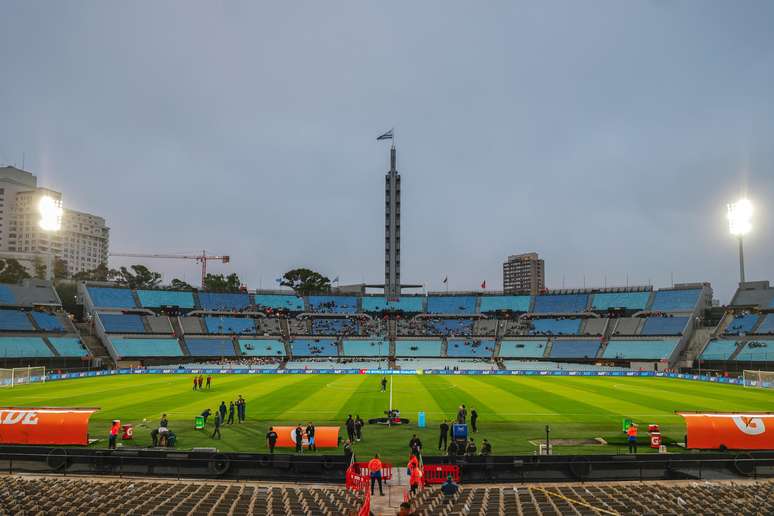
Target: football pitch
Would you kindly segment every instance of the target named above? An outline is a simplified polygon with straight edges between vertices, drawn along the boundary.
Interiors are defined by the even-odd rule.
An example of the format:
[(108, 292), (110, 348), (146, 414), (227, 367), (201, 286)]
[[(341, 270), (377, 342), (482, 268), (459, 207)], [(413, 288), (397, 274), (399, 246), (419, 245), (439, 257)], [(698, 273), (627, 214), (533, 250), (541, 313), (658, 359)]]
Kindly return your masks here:
[[(615, 377), (463, 376), (394, 376), (393, 404), (411, 423), (397, 428), (365, 424), (362, 441), (355, 444), (355, 454), (362, 459), (378, 451), (387, 460), (402, 464), (408, 456), (408, 442), (414, 432), (422, 439), (425, 455), (438, 455), (438, 426), (443, 418), (452, 419), (460, 403), (479, 412), (478, 433), (472, 435), (478, 444), (484, 437), (492, 443), (494, 454), (532, 454), (537, 448), (531, 441), (545, 438), (545, 424), (551, 425), (550, 439), (604, 439), (608, 444), (554, 446), (554, 454), (625, 452), (626, 442), (620, 427), (625, 416), (641, 425), (640, 452), (648, 452), (646, 426), (650, 423), (660, 424), (665, 445), (683, 441), (685, 425), (675, 411), (770, 411), (774, 406), (774, 391), (676, 379)], [(340, 425), (342, 438), (347, 439), (343, 423), (350, 413), (366, 419), (380, 417), (388, 407), (389, 393), (380, 392), (380, 375), (298, 375), (214, 375), (211, 390), (193, 391), (191, 375), (133, 375), (69, 380), (13, 387), (1, 391), (4, 406), (31, 407), (100, 407), (90, 420), (90, 436), (101, 440), (92, 446), (105, 447), (111, 419), (135, 424), (134, 441), (124, 441), (124, 446), (151, 446), (150, 431), (157, 426), (162, 412), (169, 415), (170, 429), (177, 434), (177, 449), (214, 446), (223, 451), (266, 452), (265, 435), (270, 425), (293, 425), (312, 421), (318, 426)], [(194, 417), (209, 407), (215, 412), (221, 401), (235, 401), (240, 393), (246, 400), (246, 423), (223, 426), (221, 440), (210, 439), (213, 426), (211, 417), (205, 431), (193, 430)], [(417, 412), (426, 412), (427, 428), (417, 429)], [(341, 454), (341, 448), (315, 452)]]

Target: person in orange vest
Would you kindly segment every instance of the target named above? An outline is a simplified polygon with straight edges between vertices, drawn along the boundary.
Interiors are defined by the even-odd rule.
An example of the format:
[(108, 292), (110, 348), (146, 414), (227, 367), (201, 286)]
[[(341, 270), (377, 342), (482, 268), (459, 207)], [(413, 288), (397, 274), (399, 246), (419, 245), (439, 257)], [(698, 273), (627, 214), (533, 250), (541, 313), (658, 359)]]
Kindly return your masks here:
[(113, 420), (112, 423), (109, 435), (109, 449), (116, 449), (116, 444), (117, 436), (119, 432), (120, 428), (120, 420)]
[(637, 434), (638, 430), (636, 424), (632, 423), (627, 430), (627, 438), (629, 450), (630, 453), (637, 453)]
[(420, 484), (422, 479), (423, 473), (419, 467), (418, 462), (410, 462), (409, 466), (410, 474), (409, 480), (410, 488), (412, 495), (415, 495)]
[(374, 493), (374, 486), (378, 481), (380, 496), (384, 496), (382, 484), (382, 470), (383, 466), (378, 453), (376, 453), (373, 458), (368, 463), (368, 467), (370, 474), (370, 481), (371, 495), (375, 494)]

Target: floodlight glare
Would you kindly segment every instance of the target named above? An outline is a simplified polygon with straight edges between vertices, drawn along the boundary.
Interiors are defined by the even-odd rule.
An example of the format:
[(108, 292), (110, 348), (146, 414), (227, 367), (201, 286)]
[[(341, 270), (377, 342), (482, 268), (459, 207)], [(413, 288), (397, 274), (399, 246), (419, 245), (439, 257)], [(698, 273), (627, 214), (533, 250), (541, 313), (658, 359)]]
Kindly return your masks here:
[(738, 201), (728, 205), (727, 218), (729, 222), (729, 230), (732, 235), (740, 237), (749, 233), (752, 228), (752, 224), (753, 204), (747, 199), (741, 199)]
[(46, 231), (59, 231), (61, 227), (61, 220), (63, 212), (61, 204), (61, 200), (54, 199), (53, 197), (46, 195), (40, 198), (38, 205), (38, 210), (40, 214), (39, 227)]

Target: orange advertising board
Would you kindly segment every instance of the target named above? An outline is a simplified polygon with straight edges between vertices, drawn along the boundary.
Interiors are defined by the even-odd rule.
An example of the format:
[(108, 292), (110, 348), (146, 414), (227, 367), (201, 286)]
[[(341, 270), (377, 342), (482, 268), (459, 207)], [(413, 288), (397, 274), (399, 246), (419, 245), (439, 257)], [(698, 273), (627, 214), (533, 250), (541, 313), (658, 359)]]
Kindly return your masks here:
[(88, 445), (88, 425), (90, 416), (99, 409), (93, 408), (26, 408), (0, 407), (0, 444), (60, 445)]
[[(328, 427), (316, 426), (314, 438), (316, 447), (321, 448), (334, 448), (338, 447), (339, 431), (340, 427)], [(274, 431), (279, 435), (276, 444), (277, 447), (296, 447), (295, 430), (296, 426), (274, 426)], [(309, 442), (305, 430), (305, 426), (301, 425), (304, 431), (303, 438), (303, 446), (308, 446)]]
[(685, 419), (687, 430), (687, 440), (686, 447), (690, 449), (719, 449), (723, 448), (733, 450), (774, 450), (774, 413), (703, 413), (677, 412)]

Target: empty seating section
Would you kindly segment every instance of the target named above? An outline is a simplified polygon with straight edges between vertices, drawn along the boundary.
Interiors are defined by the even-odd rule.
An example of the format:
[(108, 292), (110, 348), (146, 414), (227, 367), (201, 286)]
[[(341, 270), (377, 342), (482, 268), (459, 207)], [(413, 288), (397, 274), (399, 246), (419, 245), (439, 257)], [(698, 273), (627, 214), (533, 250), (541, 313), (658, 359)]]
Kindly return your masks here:
[(343, 354), (345, 356), (388, 356), (390, 351), (390, 345), (389, 341), (383, 340), (368, 339), (366, 340), (357, 340), (345, 339), (342, 344)]
[(589, 318), (584, 321), (581, 327), (580, 334), (583, 335), (600, 335), (604, 334), (608, 322), (608, 318)]
[(774, 362), (774, 341), (751, 340), (746, 343), (740, 352), (736, 355), (735, 360), (743, 362), (746, 361), (755, 361)]
[(579, 333), (582, 320), (580, 319), (534, 319), (530, 322), (532, 323), (532, 328), (529, 333), (532, 335), (575, 335)]
[(476, 298), (471, 296), (430, 296), (427, 300), (427, 312), (441, 314), (470, 314), (475, 313), (476, 302)]
[(292, 319), (288, 320), (289, 335), (305, 335), (310, 334), (309, 324), (307, 320)]
[(250, 299), (248, 293), (227, 293), (205, 292), (199, 292), (198, 295), (201, 308), (205, 310), (216, 311), (241, 311), (250, 307)]
[(599, 351), (600, 345), (600, 340), (554, 340), (548, 357), (556, 359), (563, 358), (594, 359)]
[(386, 298), (382, 296), (366, 296), (362, 298), (362, 310), (365, 312), (402, 311), (408, 313), (416, 313), (423, 312), (423, 303), (424, 297), (418, 296), (395, 298)]
[(673, 352), (678, 342), (677, 340), (669, 339), (663, 340), (613, 340), (609, 341), (605, 350), (602, 358), (611, 359), (620, 359), (624, 360), (633, 359), (659, 360), (669, 358)]
[(588, 294), (567, 294), (565, 295), (541, 295), (535, 297), (535, 301), (534, 312), (539, 313), (571, 313), (584, 312), (588, 304)]
[(536, 358), (543, 357), (545, 353), (547, 345), (547, 340), (502, 340), (500, 348), (499, 356), (504, 358), (508, 357), (521, 358)]
[(50, 332), (65, 332), (65, 327), (56, 315), (46, 312), (32, 311), (31, 314), (34, 321), (41, 331)]
[(700, 357), (703, 360), (729, 360), (738, 347), (739, 342), (731, 340), (713, 340), (708, 343)]
[(774, 334), (774, 314), (767, 314), (756, 330), (756, 334)]
[(143, 323), (142, 316), (134, 314), (123, 314), (99, 313), (98, 317), (107, 333), (145, 333), (145, 328)]
[(635, 335), (639, 334), (639, 329), (644, 319), (638, 318), (619, 318), (614, 321), (615, 325), (613, 331), (613, 335)]
[(479, 312), (484, 313), (499, 311), (528, 312), (530, 308), (531, 300), (531, 296), (481, 296), (480, 303)]
[(231, 339), (225, 338), (207, 339), (209, 338), (187, 338), (186, 343), (191, 356), (210, 356), (214, 357), (225, 356), (235, 356), (235, 351), (233, 343)]
[(641, 333), (643, 335), (682, 335), (689, 318), (687, 317), (648, 317), (645, 321)]
[(307, 356), (311, 357), (316, 356), (338, 356), (338, 348), (335, 340), (331, 339), (296, 339), (291, 342), (291, 352), (294, 357), (298, 357)]
[(437, 335), (452, 336), (472, 336), (473, 332), (473, 320), (469, 319), (440, 319), (427, 321), (432, 333)]
[(732, 335), (742, 335), (750, 333), (758, 320), (758, 315), (754, 314), (738, 314), (729, 322), (724, 331), (725, 334)]
[(136, 292), (142, 307), (151, 308), (158, 308), (164, 306), (176, 306), (180, 308), (194, 308), (194, 300), (193, 293), (189, 291), (144, 290), (137, 290)]
[(496, 335), (498, 326), (498, 320), (494, 320), (480, 319), (475, 322), (473, 329), (473, 334), (477, 336), (490, 336), (494, 337)]
[(470, 357), (491, 358), (495, 349), (495, 342), (492, 340), (456, 340), (450, 339), (447, 343), (447, 356), (452, 357)]
[(202, 334), (207, 333), (204, 323), (203, 319), (199, 317), (180, 317), (179, 320), (183, 333), (187, 335), (190, 334)]
[(688, 289), (686, 290), (660, 290), (656, 292), (654, 300), (650, 310), (666, 312), (671, 311), (678, 311), (689, 312), (694, 310), (698, 302), (701, 290), (697, 289)]
[(75, 337), (50, 337), (49, 341), (60, 357), (82, 357), (89, 354), (79, 338)]
[(15, 296), (13, 292), (10, 287), (4, 284), (0, 284), (0, 305), (16, 305), (16, 300)]
[(274, 339), (240, 339), (238, 341), (241, 355), (248, 356), (264, 357), (267, 356), (281, 357), (286, 355), (285, 347), (282, 341)]
[(250, 318), (224, 316), (226, 317), (216, 316), (205, 316), (204, 318), (208, 333), (213, 334), (256, 334), (256, 329), (255, 321)]
[(143, 319), (150, 329), (150, 333), (159, 334), (172, 333), (173, 331), (170, 319), (166, 316), (156, 315), (158, 316), (147, 316)]
[(0, 358), (40, 358), (55, 356), (41, 337), (0, 337)]
[(34, 328), (29, 318), (27, 313), (19, 310), (0, 310), (0, 331), (34, 331)]
[(321, 360), (307, 360), (289, 361), (285, 364), (285, 369), (313, 369), (311, 370), (326, 369), (342, 370), (351, 369), (387, 369), (389, 364), (388, 360), (378, 361), (370, 360), (364, 361), (358, 360), (356, 361), (351, 359), (342, 361), (341, 359)]
[(280, 322), (277, 318), (269, 317), (259, 318), (255, 319), (255, 322), (257, 333), (261, 335), (280, 335), (281, 331)]
[(313, 319), (312, 324), (312, 335), (357, 335), (359, 332), (357, 321), (349, 319), (332, 319), (325, 318), (321, 319)]
[(418, 357), (440, 357), (441, 353), (441, 341), (435, 340), (397, 340), (395, 344), (395, 356), (400, 357), (409, 357), (413, 356)]
[(308, 300), (310, 311), (320, 313), (357, 313), (357, 298), (348, 296), (309, 296)]
[(303, 298), (293, 295), (255, 294), (255, 304), (258, 310), (264, 310), (268, 309), (277, 310), (284, 310), (292, 312), (301, 312), (305, 311)]
[(625, 371), (630, 369), (621, 367), (611, 366), (604, 366), (593, 364), (572, 363), (547, 361), (507, 360), (503, 361), (506, 370), (520, 370), (529, 371), (544, 370), (548, 371), (553, 370), (578, 371)]
[(730, 304), (733, 306), (755, 306), (760, 308), (773, 307), (771, 303), (774, 303), (774, 288), (756, 288), (752, 289), (737, 290)]
[(101, 308), (136, 308), (137, 306), (130, 289), (94, 287), (88, 287), (87, 291), (94, 307)]
[(621, 308), (629, 310), (645, 310), (651, 294), (650, 292), (620, 292), (618, 293), (598, 293), (593, 295), (592, 302), (592, 310), (604, 310)]
[(163, 357), (184, 356), (177, 340), (178, 339), (168, 338), (110, 338), (110, 342), (119, 357)]
[(435, 370), (452, 369), (456, 368), (462, 370), (468, 369), (471, 370), (493, 370), (498, 369), (497, 365), (490, 360), (478, 359), (456, 359), (440, 358), (436, 359), (422, 358), (399, 359), (399, 358), (395, 360), (395, 365), (402, 370)]

